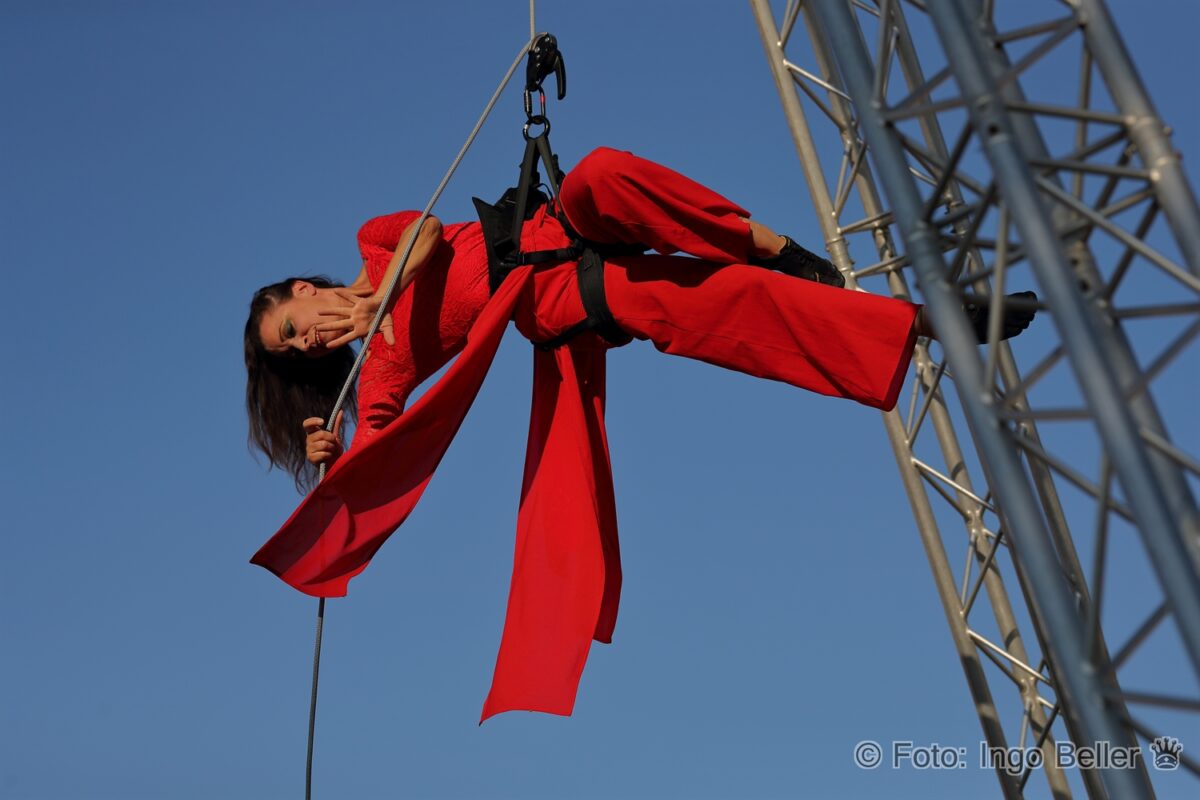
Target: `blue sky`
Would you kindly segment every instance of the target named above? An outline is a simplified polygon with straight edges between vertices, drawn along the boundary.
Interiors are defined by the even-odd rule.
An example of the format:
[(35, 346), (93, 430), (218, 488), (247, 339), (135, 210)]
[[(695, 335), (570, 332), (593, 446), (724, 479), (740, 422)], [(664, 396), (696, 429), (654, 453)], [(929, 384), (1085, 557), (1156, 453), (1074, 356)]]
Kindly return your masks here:
[[(246, 561), (298, 502), (289, 478), (266, 471), (246, 450), (239, 337), (250, 292), (289, 273), (324, 272), (350, 280), (358, 269), (354, 230), (370, 215), (423, 205), (528, 30), (527, 3), (5, 3), (0, 11), (0, 250), (10, 286), (10, 375), (3, 403), (12, 426), (3, 493), (9, 551), (0, 564), (4, 596), (0, 794), (14, 798), (295, 798), (302, 789), (314, 604)], [(512, 712), (476, 727), (501, 632), (528, 416), (530, 348), (512, 331), (473, 410), (416, 513), (328, 613), (314, 784), (320, 797), (530, 798), (992, 797), (991, 772), (858, 771), (850, 758), (855, 741), (904, 739), (976, 747), (980, 734), (877, 413), (664, 355), (641, 343), (609, 355), (609, 424), (626, 583), (614, 645), (593, 647), (572, 719)], [(768, 224), (810, 244), (821, 240), (749, 8), (744, 3), (618, 2), (583, 4), (543, 0), (537, 27), (557, 33), (568, 62), (570, 96), (552, 109), (554, 145), (567, 165), (602, 143), (662, 161), (727, 193)], [(1196, 182), (1200, 129), (1191, 68), (1198, 11), (1187, 0), (1113, 0), (1112, 9)], [(504, 99), (436, 211), (446, 222), (471, 218), (470, 195), (495, 196), (514, 180), (521, 150), (519, 94)], [(1196, 720), (1180, 718), (1171, 732), (1200, 749)], [(1160, 797), (1185, 797), (1195, 782), (1164, 782)], [(1175, 438), (1195, 448), (1198, 428), (1185, 416)], [(1186, 383), (1165, 403), (1186, 406)]]

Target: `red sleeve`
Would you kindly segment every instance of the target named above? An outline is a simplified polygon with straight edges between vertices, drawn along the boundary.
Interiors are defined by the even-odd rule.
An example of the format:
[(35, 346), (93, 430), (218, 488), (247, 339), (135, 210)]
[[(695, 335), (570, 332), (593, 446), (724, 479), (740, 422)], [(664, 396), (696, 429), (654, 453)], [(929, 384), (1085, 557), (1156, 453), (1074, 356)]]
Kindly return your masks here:
[(393, 361), (378, 353), (373, 353), (364, 365), (359, 381), (358, 420), (351, 449), (361, 446), (403, 413), (408, 397), (419, 382), (411, 359)]
[[(410, 353), (398, 358), (394, 352), (376, 353), (364, 364), (359, 383), (359, 417), (353, 442), (355, 446), (363, 444), (403, 412), (407, 399), (418, 383), (414, 361)], [(372, 218), (359, 227), (357, 240), (371, 286), (377, 289), (406, 228), (421, 216), (418, 211), (402, 211)], [(406, 309), (412, 298), (406, 293), (392, 312), (402, 319), (407, 317)]]
[(418, 211), (402, 211), (391, 214), (372, 218), (362, 225), (358, 233), (358, 245), (363, 259), (369, 262), (376, 262), (381, 258), (387, 263), (397, 247), (404, 230), (421, 215)]

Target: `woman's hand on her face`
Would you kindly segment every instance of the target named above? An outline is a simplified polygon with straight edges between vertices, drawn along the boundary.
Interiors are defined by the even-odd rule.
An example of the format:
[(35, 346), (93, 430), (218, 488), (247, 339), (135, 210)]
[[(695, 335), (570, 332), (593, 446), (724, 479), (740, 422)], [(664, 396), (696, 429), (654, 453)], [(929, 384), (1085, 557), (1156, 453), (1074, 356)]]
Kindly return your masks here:
[(309, 462), (315, 465), (325, 464), (329, 466), (343, 453), (343, 447), (341, 437), (341, 430), (343, 418), (343, 412), (339, 411), (335, 421), (334, 430), (331, 432), (324, 430), (325, 420), (315, 417), (305, 419), (302, 424), (306, 434), (306, 457)]
[[(381, 303), (380, 299), (370, 295), (363, 296), (360, 291), (339, 286), (334, 292), (346, 303), (338, 308), (320, 312), (324, 316), (329, 316), (331, 320), (317, 324), (317, 330), (323, 333), (327, 332), (337, 334), (335, 338), (325, 345), (329, 348), (338, 347), (365, 336), (368, 332)], [(395, 344), (391, 313), (386, 313), (378, 329), (388, 346)]]

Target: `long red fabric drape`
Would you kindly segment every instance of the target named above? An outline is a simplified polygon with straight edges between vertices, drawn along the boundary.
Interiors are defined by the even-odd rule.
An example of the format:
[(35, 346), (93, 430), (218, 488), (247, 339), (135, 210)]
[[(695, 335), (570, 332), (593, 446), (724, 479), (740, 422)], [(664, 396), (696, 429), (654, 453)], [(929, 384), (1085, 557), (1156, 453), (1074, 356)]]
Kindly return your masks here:
[[(510, 709), (570, 714), (592, 638), (610, 642), (616, 618), (621, 578), (612, 482), (603, 417), (605, 394), (605, 349), (599, 348), (535, 350), (533, 403), (508, 611), (492, 685), (481, 720)], [(513, 272), (470, 330), (466, 347), (439, 382), (387, 428), (349, 456), (341, 458), (280, 529), (251, 559), (305, 594), (327, 597), (345, 596), (349, 580), (362, 571), (385, 540), (411, 513), (441, 460), (479, 390), (520, 295), (530, 280), (530, 267)]]
[(570, 715), (592, 638), (610, 643), (616, 619), (621, 580), (614, 497), (604, 422), (605, 350), (559, 348), (551, 352), (535, 350), (533, 400), (512, 578), (501, 646), (490, 692), (484, 704), (482, 720), (506, 710), (523, 709)]

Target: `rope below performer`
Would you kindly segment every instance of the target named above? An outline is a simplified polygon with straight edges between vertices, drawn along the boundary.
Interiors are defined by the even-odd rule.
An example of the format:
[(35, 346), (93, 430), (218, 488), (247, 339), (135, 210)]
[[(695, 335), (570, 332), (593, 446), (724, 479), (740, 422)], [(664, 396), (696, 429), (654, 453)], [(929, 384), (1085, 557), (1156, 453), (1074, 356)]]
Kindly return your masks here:
[[(321, 353), (320, 331), (371, 334), (389, 308), (396, 330), (394, 346), (375, 336), (360, 382), (360, 420), (351, 452), (340, 457), (340, 443), (329, 432), (309, 436), (316, 462), (334, 462), (327, 475), (252, 560), (301, 591), (319, 597), (339, 596), (414, 508), (482, 384), (509, 320), (535, 345), (533, 402), (510, 597), (496, 669), (481, 719), (514, 708), (570, 715), (591, 640), (612, 641), (621, 581), (615, 505), (604, 423), (606, 351), (634, 338), (652, 341), (659, 350), (885, 409), (894, 406), (917, 335), (931, 335), (916, 304), (843, 289), (841, 276), (831, 264), (753, 221), (747, 210), (679, 173), (627, 153), (601, 147), (561, 178), (547, 138), (549, 125), (542, 113), (542, 133), (528, 135), (520, 184), (495, 207), (476, 201), (485, 222), (448, 225), (409, 264), (411, 283), (395, 300), (348, 300), (334, 288), (314, 289), (308, 296), (335, 319), (284, 340), (275, 322), (290, 319), (286, 301), (249, 324), (265, 348)], [(391, 277), (399, 243), (426, 215), (403, 212), (371, 220), (358, 234), (368, 281), (375, 288)], [(410, 408), (403, 410), (410, 391), (457, 355), (445, 375)], [(1011, 309), (1003, 320), (1013, 335), (1027, 325), (1033, 313)], [(538, 160), (547, 171), (551, 198), (536, 191), (533, 171)], [(374, 328), (358, 330), (366, 309), (375, 314)]]
[[(272, 414), (261, 401), (279, 393), (262, 391), (262, 385), (274, 383), (293, 402), (284, 405), (297, 405), (296, 398), (311, 401), (314, 392), (297, 392), (288, 378), (255, 381), (255, 373), (286, 374), (291, 371), (285, 364), (270, 364), (259, 327), (268, 300), (274, 303), (286, 302), (286, 293), (294, 293), (297, 281), (289, 280), (286, 290), (272, 296), (271, 289), (283, 286), (263, 287), (253, 298), (245, 336), (246, 363), (249, 376), (247, 391), (247, 407), (251, 417), (251, 440), (266, 452), (272, 466), (286, 464), (291, 467), (299, 487), (304, 479), (303, 462), (298, 465), (293, 451), (298, 450), (278, 430), (273, 433), (262, 432)], [(407, 237), (403, 249), (394, 252), (395, 268), (381, 294), (378, 305), (366, 331), (360, 338), (369, 343), (388, 317), (387, 310), (403, 279), (408, 262), (424, 224), (521, 62), (533, 48), (538, 39), (535, 24), (535, 1), (530, 0), (530, 39), (522, 47), (502, 78), (418, 219), (411, 236)], [(319, 676), (326, 597), (321, 595), (317, 607), (307, 744), (305, 794), (306, 800), (312, 797), (312, 769)], [(349, 399), (367, 354), (367, 348), (363, 346), (345, 373), (327, 420), (316, 420), (326, 428), (314, 434), (305, 426), (308, 441), (332, 438), (336, 441), (343, 408)], [(316, 481), (324, 480), (327, 464), (321, 460)], [(265, 301), (259, 306), (260, 296)]]

